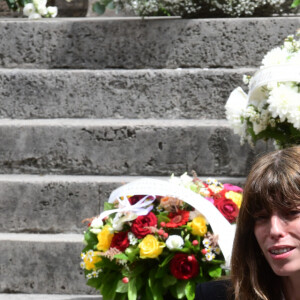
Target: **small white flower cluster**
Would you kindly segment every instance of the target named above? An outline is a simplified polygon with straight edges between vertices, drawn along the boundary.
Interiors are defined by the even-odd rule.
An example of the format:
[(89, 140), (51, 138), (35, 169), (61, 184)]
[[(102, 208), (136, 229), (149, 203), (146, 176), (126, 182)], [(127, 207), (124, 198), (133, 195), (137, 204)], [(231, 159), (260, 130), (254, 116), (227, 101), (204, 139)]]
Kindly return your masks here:
[(33, 2), (32, 3), (28, 3), (24, 6), (23, 13), (26, 16), (30, 19), (40, 19), (43, 17), (49, 18), (53, 18), (57, 16), (57, 7), (55, 6), (50, 6), (46, 7), (47, 1), (48, 0), (33, 0)]
[(100, 272), (100, 270), (93, 270), (92, 272), (87, 274), (86, 277), (87, 279), (96, 278), (97, 278)]
[(287, 1), (283, 0), (230, 0), (226, 0), (220, 1), (221, 0), (216, 0), (211, 2), (220, 9), (226, 13), (232, 16), (239, 16), (244, 15), (249, 16), (254, 14), (255, 10), (267, 5), (272, 6), (273, 10), (280, 12), (281, 6)]
[(205, 258), (203, 258), (203, 261), (209, 261), (213, 260), (216, 256), (216, 253), (218, 256), (221, 252), (220, 248), (218, 247), (213, 247), (211, 246), (211, 242), (208, 238), (204, 238), (202, 242), (205, 248), (202, 250), (204, 255), (205, 255)]
[(190, 0), (113, 0), (115, 7), (119, 10), (132, 11), (137, 15), (143, 16), (158, 15), (161, 11), (168, 15), (177, 15), (182, 16), (191, 15), (195, 15), (205, 10), (213, 15), (217, 10), (222, 12), (226, 15), (234, 16), (251, 15), (258, 9), (265, 7), (271, 7), (273, 12), (281, 12), (282, 6), (286, 1), (284, 0), (204, 0), (200, 1)]
[[(225, 106), (226, 112), (226, 116), (235, 133), (241, 135), (241, 142), (248, 141), (251, 145), (257, 139), (263, 138), (266, 139), (274, 137), (275, 130), (284, 123), (292, 125), (294, 129), (300, 131), (300, 81), (286, 81), (282, 82), (274, 81), (270, 81), (260, 88), (260, 94), (248, 100), (248, 96), (239, 88), (233, 91)], [(296, 70), (300, 70), (300, 41), (296, 39), (294, 35), (289, 35), (285, 40), (281, 47), (277, 47), (268, 52), (263, 59), (261, 69), (277, 66), (291, 66)], [(275, 141), (275, 146), (284, 147), (284, 142), (280, 141), (280, 130), (277, 131)], [(244, 75), (244, 82), (251, 86), (253, 78)]]
[[(85, 253), (81, 253), (81, 257), (82, 261), (80, 264), (80, 266), (82, 269), (86, 269), (86, 262), (85, 264), (84, 260), (87, 260), (91, 262), (93, 261), (93, 256), (94, 258), (95, 254), (93, 250), (89, 250), (89, 251)], [(89, 279), (93, 278), (97, 278), (101, 270), (94, 270), (90, 273), (88, 273), (86, 277)]]

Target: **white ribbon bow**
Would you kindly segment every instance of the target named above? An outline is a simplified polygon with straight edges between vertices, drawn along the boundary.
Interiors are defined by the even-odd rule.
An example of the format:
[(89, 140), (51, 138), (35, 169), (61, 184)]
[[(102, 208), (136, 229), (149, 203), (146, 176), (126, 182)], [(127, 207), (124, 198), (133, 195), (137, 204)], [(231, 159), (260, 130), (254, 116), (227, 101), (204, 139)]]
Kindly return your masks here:
[[(152, 210), (153, 206), (154, 205), (149, 205), (151, 204), (155, 201), (156, 197), (152, 195), (148, 195), (143, 198), (133, 205), (131, 205), (127, 197), (129, 195), (126, 195), (118, 197), (112, 201), (108, 201), (113, 203), (116, 199), (119, 203), (119, 205), (117, 209), (107, 210), (102, 212), (98, 218), (103, 219), (114, 213), (123, 213), (130, 212), (136, 215), (137, 216), (146, 215)], [(151, 200), (148, 198), (152, 198)]]

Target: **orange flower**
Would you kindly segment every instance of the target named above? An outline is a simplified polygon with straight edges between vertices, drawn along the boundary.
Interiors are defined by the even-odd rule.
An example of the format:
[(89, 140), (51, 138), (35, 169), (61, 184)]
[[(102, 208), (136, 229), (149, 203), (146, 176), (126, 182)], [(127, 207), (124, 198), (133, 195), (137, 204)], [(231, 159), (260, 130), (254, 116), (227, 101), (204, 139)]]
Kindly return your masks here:
[(172, 212), (168, 214), (168, 217), (170, 220), (165, 226), (169, 228), (175, 228), (184, 225), (188, 222), (189, 218), (189, 211), (179, 210), (176, 212)]

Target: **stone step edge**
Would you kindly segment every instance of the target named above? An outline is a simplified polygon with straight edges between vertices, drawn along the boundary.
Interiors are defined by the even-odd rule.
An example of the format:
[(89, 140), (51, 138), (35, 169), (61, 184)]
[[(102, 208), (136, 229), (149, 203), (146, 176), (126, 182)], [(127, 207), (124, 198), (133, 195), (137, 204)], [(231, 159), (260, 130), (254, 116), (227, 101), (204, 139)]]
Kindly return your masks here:
[[(181, 20), (179, 19), (185, 20), (178, 16), (173, 16), (167, 17), (161, 16), (145, 17), (131, 16), (123, 17), (109, 17), (111, 18), (103, 17), (81, 17), (63, 18), (43, 19), (35, 20), (34, 24), (35, 23), (49, 23), (47, 24), (64, 22), (69, 23), (75, 23), (100, 22), (123, 21), (134, 21), (155, 20), (159, 20), (163, 21), (168, 20)], [(204, 18), (190, 19), (192, 22), (196, 20), (204, 23), (215, 22), (228, 22), (232, 21), (236, 22), (237, 21), (243, 22), (243, 20), (253, 20), (254, 23), (256, 19), (257, 20), (261, 20), (272, 19), (283, 20), (287, 18), (293, 19), (297, 19), (300, 14), (288, 14), (283, 16), (261, 17), (253, 17), (233, 18), (235, 17), (229, 18)], [(32, 22), (27, 22), (27, 19), (15, 18), (1, 18), (0, 23), (6, 24), (7, 23), (31, 23), (29, 25), (33, 26)]]
[[(68, 182), (89, 183), (87, 182), (96, 183), (126, 183), (143, 178), (149, 178), (167, 181), (170, 177), (164, 176), (117, 176), (85, 175), (41, 175), (19, 174), (0, 174), (0, 182), (13, 182), (17, 183), (19, 182), (36, 183), (59, 182)], [(216, 176), (216, 177), (210, 175), (223, 183), (230, 182), (241, 182), (245, 181), (245, 177)], [(204, 180), (209, 177), (203, 177), (199, 176), (199, 179)]]
[(59, 119), (0, 119), (0, 126), (25, 127), (37, 126), (58, 127), (81, 127), (110, 126), (116, 127), (127, 126), (140, 126), (165, 127), (205, 127), (209, 126), (214, 127), (229, 127), (228, 121), (224, 119), (212, 119), (208, 120), (196, 119), (85, 119), (87, 118), (79, 119), (69, 119), (61, 118)]
[(10, 241), (11, 242), (23, 242), (56, 243), (66, 242), (70, 243), (78, 243), (82, 242), (83, 244), (83, 234), (67, 233), (50, 234), (28, 233), (0, 233), (0, 242)]
[(253, 73), (259, 69), (255, 67), (248, 67), (226, 68), (194, 68), (196, 67), (190, 68), (167, 68), (157, 69), (159, 68), (151, 69), (147, 68), (143, 69), (118, 69), (114, 68), (110, 69), (109, 68), (105, 69), (69, 69), (71, 68), (66, 69), (62, 68), (63, 69), (39, 69), (35, 68), (31, 69), (23, 68), (6, 68), (0, 67), (0, 74), (3, 73), (7, 74), (12, 73), (22, 72), (31, 74), (34, 73), (44, 74), (59, 73), (103, 73), (126, 73), (130, 74), (137, 73), (147, 73), (151, 72), (156, 73), (163, 73), (186, 72), (184, 73), (193, 72), (201, 72), (232, 73)]
[(98, 295), (92, 296), (93, 295), (86, 296), (88, 295), (81, 295), (71, 294), (67, 295), (57, 294), (14, 294), (16, 293), (8, 294), (1, 294), (0, 292), (0, 300), (83, 300), (98, 299), (98, 300), (102, 299), (102, 297)]

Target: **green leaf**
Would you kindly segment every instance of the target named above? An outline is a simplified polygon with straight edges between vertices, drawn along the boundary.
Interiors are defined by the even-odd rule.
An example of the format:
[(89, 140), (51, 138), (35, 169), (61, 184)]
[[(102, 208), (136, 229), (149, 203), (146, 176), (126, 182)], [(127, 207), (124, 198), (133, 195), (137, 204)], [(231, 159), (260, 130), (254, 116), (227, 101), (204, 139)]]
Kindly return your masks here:
[(156, 282), (153, 288), (153, 300), (163, 300), (163, 290), (161, 285), (160, 282)]
[(187, 281), (183, 281), (182, 279), (182, 281), (178, 281), (178, 283), (176, 285), (176, 294), (178, 299), (183, 299), (185, 296), (185, 290), (187, 283)]
[[(100, 15), (104, 14), (105, 12), (105, 5), (103, 5), (99, 2), (95, 2), (92, 7), (94, 12), (95, 12)], [(104, 210), (106, 210), (105, 208)]]
[(125, 282), (124, 284), (122, 280), (119, 280), (117, 284), (116, 291), (118, 293), (127, 293), (128, 291), (128, 283), (126, 284)]
[(87, 281), (87, 285), (92, 287), (96, 289), (99, 289), (101, 285), (101, 280), (98, 279), (100, 278), (92, 278)]
[(111, 9), (111, 10), (115, 9), (114, 1), (110, 1), (107, 5), (106, 7), (109, 9)]
[(140, 289), (145, 285), (145, 281), (143, 277), (142, 276), (138, 276), (137, 278), (136, 276), (136, 284), (137, 294), (139, 294)]
[(127, 298), (127, 294), (122, 293), (124, 294), (121, 293), (121, 294), (116, 293), (116, 295), (114, 299), (115, 300), (126, 300)]
[(172, 254), (169, 254), (159, 266), (159, 267), (163, 267), (169, 263), (174, 256), (174, 253), (170, 253)]
[(293, 8), (295, 8), (300, 5), (300, 0), (294, 0), (291, 6)]
[(141, 263), (140, 264), (136, 264), (134, 269), (132, 270), (131, 271), (131, 276), (136, 277), (143, 273), (145, 273), (145, 268), (147, 271), (147, 266), (145, 264)]
[(209, 275), (213, 278), (217, 278), (221, 276), (222, 274), (222, 268), (218, 265), (214, 265), (210, 267), (208, 271)]
[(115, 255), (114, 254), (114, 258), (120, 259), (123, 260), (129, 260), (128, 255), (127, 257), (124, 253), (120, 253)]
[(135, 300), (137, 299), (137, 295), (136, 280), (137, 279), (134, 278), (130, 279), (130, 280), (128, 284), (128, 300)]
[(193, 281), (188, 281), (185, 288), (185, 294), (187, 298), (187, 300), (194, 300), (195, 296), (195, 282)]
[[(113, 203), (104, 202), (104, 211), (109, 210), (115, 209), (115, 207)], [(95, 4), (99, 3), (100, 2), (96, 2)]]
[(168, 287), (176, 284), (177, 280), (174, 276), (170, 275), (165, 275), (163, 278), (163, 279), (162, 283), (164, 288), (168, 288)]
[(98, 244), (98, 241), (97, 236), (88, 229), (85, 233), (84, 236), (85, 241), (87, 242), (88, 246), (92, 247), (97, 244)]
[(136, 257), (139, 253), (139, 248), (137, 247), (128, 247), (125, 251), (125, 253), (128, 257), (128, 259), (130, 262), (134, 262), (136, 259)]
[(103, 280), (100, 289), (103, 299), (104, 300), (109, 300), (114, 299), (116, 293), (116, 289), (118, 282), (120, 278), (120, 274), (116, 272), (111, 272), (107, 274), (105, 275), (107, 276), (103, 276)]
[(168, 223), (170, 220), (167, 216), (166, 214), (162, 213), (158, 215), (157, 218), (158, 221), (157, 222), (160, 228), (160, 223), (163, 222)]
[(164, 278), (165, 277), (167, 272), (168, 272), (169, 267), (170, 266), (166, 265), (163, 267), (158, 268), (158, 269), (155, 276), (156, 279), (160, 278)]

